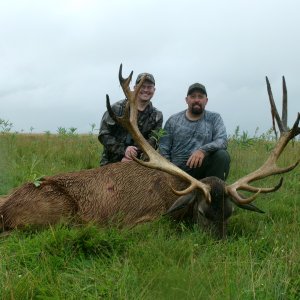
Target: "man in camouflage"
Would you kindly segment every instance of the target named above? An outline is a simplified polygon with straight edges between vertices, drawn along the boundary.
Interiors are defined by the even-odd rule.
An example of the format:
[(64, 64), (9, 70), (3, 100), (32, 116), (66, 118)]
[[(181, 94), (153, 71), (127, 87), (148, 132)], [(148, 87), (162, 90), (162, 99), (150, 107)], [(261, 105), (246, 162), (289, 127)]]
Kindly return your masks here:
[[(98, 138), (99, 142), (104, 146), (102, 157), (100, 163), (101, 166), (120, 161), (127, 161), (132, 160), (132, 156), (139, 156), (140, 151), (129, 133), (112, 119), (107, 110), (102, 117)], [(154, 148), (157, 147), (155, 138), (151, 136), (153, 130), (158, 130), (162, 128), (163, 118), (162, 112), (158, 110), (152, 105), (151, 100), (155, 91), (155, 81), (153, 75), (148, 73), (142, 73), (137, 76), (135, 88), (143, 76), (147, 76), (143, 84), (137, 97), (138, 109), (138, 126), (140, 131), (143, 135)], [(127, 99), (116, 102), (116, 103), (112, 105), (112, 109), (117, 116), (123, 115)]]

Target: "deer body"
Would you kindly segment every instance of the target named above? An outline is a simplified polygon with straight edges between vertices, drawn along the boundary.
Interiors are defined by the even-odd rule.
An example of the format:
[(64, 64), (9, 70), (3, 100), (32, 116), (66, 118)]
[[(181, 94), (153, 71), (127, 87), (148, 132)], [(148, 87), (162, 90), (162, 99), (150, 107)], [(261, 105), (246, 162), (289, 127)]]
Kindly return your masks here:
[(17, 189), (9, 196), (0, 201), (0, 214), (4, 228), (13, 228), (29, 224), (43, 225), (56, 223), (64, 219), (76, 218), (81, 222), (93, 221), (102, 224), (107, 224), (113, 219), (119, 219), (123, 224), (132, 225), (143, 221), (152, 220), (165, 213), (178, 197), (172, 191), (167, 181), (169, 180), (173, 186), (185, 185), (175, 177), (159, 171), (146, 168), (134, 162), (117, 163), (94, 169), (57, 175), (44, 178), (38, 188), (32, 183), (27, 183)]
[[(46, 225), (53, 224), (67, 220), (72, 220), (79, 223), (94, 222), (101, 225), (114, 224), (120, 226), (132, 226), (157, 219), (168, 211), (180, 197), (173, 193), (171, 186), (185, 188), (187, 184), (177, 177), (158, 170), (149, 169), (133, 161), (131, 162), (110, 164), (99, 168), (45, 177), (38, 188), (32, 183), (27, 183), (17, 189), (9, 196), (0, 201), (1, 228), (11, 229), (28, 225)], [(208, 205), (201, 193), (194, 192), (184, 196), (184, 201), (187, 197), (192, 200), (196, 197), (196, 201), (190, 201), (185, 209), (171, 213), (175, 219), (189, 219), (206, 227), (215, 219), (222, 220), (226, 223), (226, 219), (231, 215), (232, 209), (230, 202), (224, 196), (224, 182), (214, 177), (203, 180), (207, 183), (214, 186), (212, 197), (212, 205)], [(198, 216), (199, 210), (203, 217)]]

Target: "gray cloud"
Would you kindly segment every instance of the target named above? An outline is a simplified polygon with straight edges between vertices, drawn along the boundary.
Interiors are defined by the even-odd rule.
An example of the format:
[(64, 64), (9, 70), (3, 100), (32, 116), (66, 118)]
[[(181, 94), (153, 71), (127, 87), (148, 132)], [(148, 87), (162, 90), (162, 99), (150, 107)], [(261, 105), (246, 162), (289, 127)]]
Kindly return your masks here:
[(252, 134), (258, 126), (261, 133), (270, 128), (271, 124), (265, 80), (268, 74), (279, 108), (281, 103), (281, 76), (285, 75), (288, 87), (289, 103), (289, 119), (291, 124), (299, 110), (299, 93), (297, 89), (300, 66), (298, 56), (300, 49), (298, 12), (300, 5), (297, 0), (266, 0), (240, 1), (236, 0), (186, 1), (123, 1), (119, 0), (103, 1), (75, 0), (71, 1), (12, 1), (0, 3), (0, 95), (1, 109), (0, 118), (12, 121), (16, 130), (35, 128), (35, 132), (56, 131), (58, 127), (77, 127), (79, 132), (89, 132), (91, 122), (98, 125), (105, 108), (105, 94), (109, 94), (113, 102), (123, 97), (118, 81), (117, 73), (120, 62), (124, 64), (124, 76), (133, 70), (135, 75), (144, 71), (153, 73), (157, 82), (157, 92), (152, 102), (163, 111), (165, 120), (172, 114), (185, 109), (185, 98), (187, 87), (198, 80), (207, 86), (209, 101), (207, 109), (220, 112), (228, 128), (228, 133), (233, 133), (237, 126)]

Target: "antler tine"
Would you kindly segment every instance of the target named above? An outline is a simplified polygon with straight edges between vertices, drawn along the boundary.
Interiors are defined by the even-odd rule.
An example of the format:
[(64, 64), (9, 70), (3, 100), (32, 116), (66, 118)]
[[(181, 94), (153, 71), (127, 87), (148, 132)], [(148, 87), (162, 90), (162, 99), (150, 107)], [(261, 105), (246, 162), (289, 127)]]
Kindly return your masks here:
[(296, 135), (300, 134), (300, 127), (298, 127), (299, 122), (300, 118), (300, 113), (298, 113), (298, 116), (293, 128), (294, 129), (292, 129), (295, 133), (293, 137), (298, 136)]
[[(250, 186), (249, 183), (268, 177), (272, 175), (280, 174), (288, 172), (294, 169), (299, 163), (300, 159), (295, 163), (287, 167), (282, 168), (278, 167), (276, 163), (278, 159), (288, 143), (292, 139), (300, 133), (299, 123), (300, 119), (300, 112), (298, 115), (292, 129), (288, 131), (287, 127), (284, 123), (279, 116), (276, 108), (271, 90), (271, 87), (267, 77), (266, 76), (267, 86), (273, 120), (274, 123), (274, 118), (275, 116), (281, 134), (279, 139), (275, 147), (266, 161), (260, 168), (253, 172), (245, 176), (234, 183), (226, 187), (227, 194), (231, 196), (234, 200), (241, 204), (246, 204), (251, 202), (261, 193), (267, 193), (275, 191), (281, 187), (282, 183), (282, 178), (280, 181), (275, 187), (271, 188), (262, 188)], [(287, 94), (285, 81), (283, 76), (283, 118), (287, 117), (286, 109), (287, 111)], [(251, 197), (247, 198), (243, 198), (238, 194), (237, 190), (242, 190), (252, 192), (257, 193)]]
[[(123, 78), (122, 73), (122, 64), (120, 64), (119, 73), (119, 81), (123, 90), (124, 93), (127, 99), (130, 99), (132, 96), (132, 91), (130, 91), (129, 85), (132, 79), (133, 72), (132, 70), (130, 74), (127, 78)], [(136, 101), (133, 103), (135, 108), (137, 109), (136, 106)], [(125, 109), (128, 109), (129, 111), (129, 106), (127, 104)]]
[(277, 133), (275, 125), (274, 118), (276, 119), (277, 124), (280, 131), (281, 132), (285, 131), (281, 120), (276, 107), (273, 96), (270, 83), (267, 76), (266, 75), (267, 89), (271, 108), (271, 112), (272, 118), (273, 129), (275, 133), (277, 139)]
[(289, 130), (288, 129), (287, 122), (287, 116), (288, 118), (287, 111), (287, 91), (285, 78), (283, 75), (282, 79), (283, 97), (282, 102), (283, 100), (282, 107), (282, 123), (285, 131)]
[(122, 63), (119, 70), (119, 78), (121, 86), (127, 99), (126, 107), (124, 115), (121, 117), (117, 117), (110, 106), (108, 95), (107, 98), (107, 108), (109, 113), (114, 120), (122, 125), (131, 135), (134, 140), (148, 157), (150, 161), (142, 161), (136, 158), (132, 158), (140, 164), (147, 167), (167, 172), (172, 175), (178, 176), (182, 179), (190, 183), (190, 186), (184, 190), (180, 191), (173, 190), (174, 194), (182, 195), (186, 194), (197, 188), (202, 191), (207, 201), (211, 202), (210, 190), (209, 186), (197, 180), (170, 162), (156, 151), (152, 147), (143, 136), (139, 130), (137, 123), (137, 96), (146, 77), (144, 75), (133, 92), (130, 90), (129, 85), (132, 78), (132, 71), (129, 78), (123, 79), (122, 74)]
[[(271, 188), (260, 188), (251, 186), (247, 184), (238, 188), (228, 189), (230, 187), (226, 187), (227, 190), (229, 195), (233, 198), (234, 202), (241, 204), (248, 204), (254, 201), (260, 193), (268, 193), (276, 191), (281, 187), (283, 182), (283, 178), (281, 178), (278, 184), (275, 186)], [(247, 198), (241, 196), (237, 191), (237, 189), (239, 189), (256, 193), (252, 196)]]
[(119, 71), (119, 81), (121, 84), (127, 81), (127, 85), (129, 85), (129, 83), (130, 83), (132, 79), (133, 72), (132, 70), (130, 74), (127, 78), (123, 78), (122, 75), (122, 68), (123, 68), (122, 64), (120, 64)]
[[(125, 110), (123, 114), (123, 116), (116, 116), (116, 115), (112, 109), (110, 102), (109, 95), (106, 95), (106, 104), (109, 114), (114, 121), (119, 123), (123, 126), (125, 126), (125, 124), (126, 120), (130, 118), (129, 108), (129, 104), (125, 106)], [(129, 85), (132, 79), (133, 72), (132, 70), (130, 74), (127, 78), (123, 78), (122, 73), (122, 64), (120, 64), (119, 71), (119, 81), (126, 97), (131, 99), (132, 95), (132, 93), (130, 90)], [(134, 104), (135, 104), (133, 108), (131, 108), (137, 110), (137, 108), (135, 102)]]

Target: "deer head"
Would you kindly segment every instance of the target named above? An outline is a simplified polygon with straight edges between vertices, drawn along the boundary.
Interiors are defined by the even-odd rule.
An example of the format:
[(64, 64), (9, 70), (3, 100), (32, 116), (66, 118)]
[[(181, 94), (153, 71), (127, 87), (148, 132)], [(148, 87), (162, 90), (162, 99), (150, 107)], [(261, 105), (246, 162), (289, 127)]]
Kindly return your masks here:
[[(275, 187), (265, 188), (252, 186), (250, 183), (273, 175), (285, 173), (291, 171), (298, 165), (299, 161), (290, 166), (283, 168), (279, 168), (276, 164), (277, 161), (288, 142), (300, 133), (300, 128), (298, 127), (300, 116), (299, 112), (291, 131), (287, 128), (287, 92), (284, 77), (283, 80), (283, 106), (282, 119), (280, 119), (272, 94), (270, 84), (266, 77), (274, 129), (276, 133), (274, 120), (275, 118), (280, 132), (280, 137), (275, 147), (266, 161), (259, 169), (239, 179), (232, 184), (228, 185), (223, 181), (215, 177), (209, 177), (199, 181), (194, 178), (167, 160), (151, 147), (139, 131), (137, 124), (137, 108), (136, 99), (145, 78), (140, 81), (135, 90), (130, 90), (129, 86), (133, 72), (126, 78), (122, 78), (122, 65), (120, 65), (119, 74), (119, 79), (121, 86), (128, 101), (126, 107), (124, 115), (120, 117), (116, 116), (110, 106), (109, 96), (107, 94), (107, 108), (112, 118), (126, 128), (136, 142), (149, 159), (146, 161), (142, 161), (136, 158), (133, 159), (138, 163), (149, 168), (160, 170), (175, 176), (188, 183), (188, 187), (180, 191), (176, 189), (172, 188), (174, 193), (180, 196), (168, 210), (165, 214), (176, 214), (176, 212), (184, 210), (189, 212), (190, 218), (195, 222), (209, 225), (220, 236), (225, 237), (226, 222), (232, 213), (232, 202), (241, 208), (261, 213), (263, 212), (252, 203), (260, 193), (269, 193), (278, 190), (282, 184), (283, 178)], [(255, 194), (249, 197), (244, 196), (240, 191), (246, 191)]]

